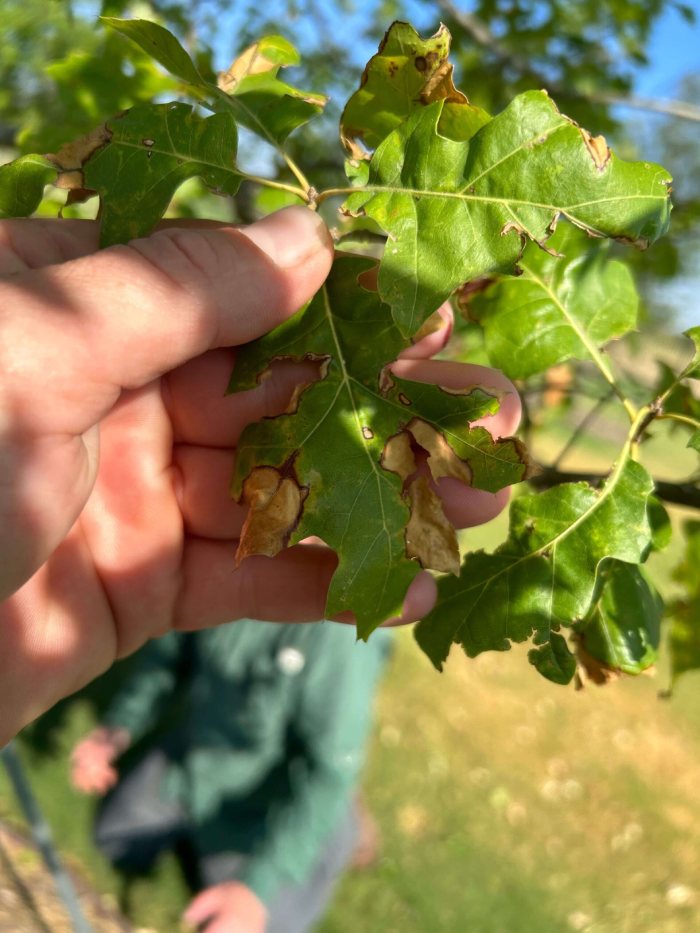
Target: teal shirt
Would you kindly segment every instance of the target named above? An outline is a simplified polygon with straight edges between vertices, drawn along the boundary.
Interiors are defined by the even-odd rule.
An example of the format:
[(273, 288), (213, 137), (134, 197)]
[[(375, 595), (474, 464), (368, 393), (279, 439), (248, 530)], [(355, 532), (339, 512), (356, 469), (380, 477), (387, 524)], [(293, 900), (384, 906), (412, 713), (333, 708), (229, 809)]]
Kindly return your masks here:
[(131, 677), (113, 699), (106, 714), (105, 724), (125, 727), (136, 741), (157, 726), (177, 698), (181, 702), (169, 733), (180, 753), (175, 755), (163, 792), (178, 795), (189, 815), (195, 843), (201, 853), (240, 852), (250, 855), (243, 879), (263, 901), (270, 901), (281, 883), (305, 883), (316, 864), (324, 842), (345, 815), (363, 765), (375, 690), (389, 647), (390, 632), (377, 631), (367, 643), (357, 642), (354, 627), (331, 622), (288, 625), (243, 620), (192, 635), (173, 633), (149, 643), (137, 656)]

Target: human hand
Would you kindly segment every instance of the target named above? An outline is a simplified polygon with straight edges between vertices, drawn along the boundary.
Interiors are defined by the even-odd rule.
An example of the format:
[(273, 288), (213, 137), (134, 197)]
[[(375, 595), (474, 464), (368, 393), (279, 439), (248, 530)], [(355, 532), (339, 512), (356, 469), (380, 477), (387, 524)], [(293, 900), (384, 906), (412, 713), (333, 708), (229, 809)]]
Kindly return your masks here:
[(218, 884), (204, 890), (193, 899), (182, 917), (186, 922), (203, 930), (207, 933), (264, 933), (267, 916), (267, 911), (264, 905), (253, 891), (241, 882), (233, 881)]
[[(168, 228), (130, 244), (97, 252), (97, 225), (78, 221), (11, 220), (0, 223), (0, 528), (0, 628), (0, 745), (31, 719), (105, 670), (116, 658), (173, 629), (195, 629), (243, 617), (292, 622), (321, 619), (336, 557), (322, 545), (297, 545), (273, 558), (249, 557), (235, 570), (232, 557), (246, 511), (227, 496), (235, 445), (246, 423), (283, 412), (296, 385), (317, 375), (312, 364), (275, 363), (273, 375), (252, 391), (224, 397), (238, 344), (255, 338), (288, 317), (321, 286), (332, 262), (332, 244), (323, 223), (306, 208), (292, 208), (240, 230), (220, 227)], [(504, 376), (481, 368), (407, 358), (395, 364), (404, 376), (458, 388), (478, 382), (511, 392), (487, 425), (494, 435), (512, 434), (519, 417), (518, 397)], [(492, 496), (443, 478), (440, 482), (446, 513), (458, 526), (477, 524), (499, 511), (508, 494)], [(432, 607), (435, 587), (429, 574), (419, 574), (407, 593), (403, 620), (417, 619)], [(440, 334), (430, 336), (407, 355), (433, 353)]]
[(103, 795), (117, 783), (118, 774), (112, 763), (131, 745), (131, 737), (126, 729), (99, 727), (90, 732), (74, 749), (71, 756), (71, 781), (74, 787), (82, 793)]

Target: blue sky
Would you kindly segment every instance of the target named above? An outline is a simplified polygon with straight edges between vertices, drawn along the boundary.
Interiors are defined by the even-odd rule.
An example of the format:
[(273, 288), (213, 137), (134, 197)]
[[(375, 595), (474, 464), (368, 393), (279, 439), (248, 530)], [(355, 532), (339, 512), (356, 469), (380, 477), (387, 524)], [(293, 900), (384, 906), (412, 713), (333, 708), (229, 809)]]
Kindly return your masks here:
[(636, 89), (637, 93), (644, 96), (671, 97), (677, 93), (678, 80), (684, 74), (690, 71), (700, 71), (700, 1), (692, 0), (687, 4), (694, 9), (697, 21), (693, 26), (689, 25), (675, 9), (669, 9), (659, 21), (653, 33), (648, 51), (651, 64), (649, 68), (639, 70), (637, 74)]
[[(646, 96), (674, 96), (679, 79), (686, 72), (700, 69), (700, 0), (685, 0), (686, 4), (696, 12), (697, 23), (690, 25), (670, 4), (654, 30), (649, 47), (650, 66), (637, 70), (636, 93)], [(223, 26), (220, 30), (221, 40), (216, 51), (223, 68), (227, 63), (226, 59), (236, 50), (230, 47), (237, 31), (236, 26), (241, 17), (236, 12), (236, 4), (232, 3), (229, 12), (223, 17)], [(418, 0), (408, 0), (409, 18), (421, 31), (431, 31), (437, 26), (434, 4), (427, 4)], [(344, 31), (351, 35), (365, 23), (368, 15), (376, 16), (376, 0), (355, 0), (353, 12), (345, 15), (343, 21)], [(294, 22), (280, 16), (280, 31), (293, 40), (303, 34), (308, 25), (302, 16)], [(375, 51), (373, 43), (362, 49), (359, 43), (352, 57), (362, 64)], [(466, 12), (473, 8), (473, 3), (457, 0), (456, 6)], [(278, 4), (273, 0), (267, 0), (273, 14)]]

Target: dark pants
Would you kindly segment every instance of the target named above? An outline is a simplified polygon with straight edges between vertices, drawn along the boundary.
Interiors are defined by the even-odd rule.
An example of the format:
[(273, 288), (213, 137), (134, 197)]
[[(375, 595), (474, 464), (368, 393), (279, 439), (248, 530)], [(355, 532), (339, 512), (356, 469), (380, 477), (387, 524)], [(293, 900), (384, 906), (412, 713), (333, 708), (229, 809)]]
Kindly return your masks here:
[[(125, 776), (102, 803), (95, 825), (95, 842), (100, 851), (118, 868), (133, 872), (147, 871), (163, 851), (184, 845), (192, 854), (193, 848), (187, 845), (190, 836), (187, 817), (178, 801), (164, 798), (162, 794), (163, 779), (168, 763), (166, 753), (160, 748), (154, 748)], [(286, 884), (280, 887), (268, 907), (267, 933), (307, 933), (321, 919), (329, 904), (336, 882), (349, 863), (357, 842), (358, 818), (353, 804), (324, 845), (316, 865), (307, 881), (300, 885)], [(249, 857), (243, 854), (232, 852), (196, 857), (196, 872), (203, 887), (237, 879)]]

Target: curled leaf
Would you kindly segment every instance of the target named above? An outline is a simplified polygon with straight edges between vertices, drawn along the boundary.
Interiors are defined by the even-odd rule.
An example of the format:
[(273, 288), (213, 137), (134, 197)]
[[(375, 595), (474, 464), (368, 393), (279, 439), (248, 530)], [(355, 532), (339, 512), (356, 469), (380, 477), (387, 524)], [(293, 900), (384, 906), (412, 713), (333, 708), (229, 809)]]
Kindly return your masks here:
[(247, 48), (218, 79), (218, 87), (225, 96), (226, 104), (232, 111), (240, 123), (274, 145), (281, 145), (291, 132), (321, 112), (327, 101), (327, 96), (296, 88), (280, 80), (278, 74), (281, 67), (299, 63), (299, 55), (294, 46), (281, 36), (267, 36)]
[(32, 154), (23, 156), (0, 167), (0, 218), (9, 217), (27, 217), (36, 210), (41, 202), (45, 186), (56, 180), (56, 168), (50, 160), (41, 156)]
[(342, 141), (355, 159), (366, 160), (388, 134), (399, 126), (417, 109), (439, 100), (445, 101), (439, 126), (440, 132), (452, 139), (467, 139), (490, 118), (486, 112), (470, 104), (465, 94), (455, 88), (453, 81), (453, 67), (448, 61), (451, 39), (449, 31), (443, 24), (434, 36), (424, 40), (409, 23), (395, 22), (386, 33), (376, 54), (369, 61), (362, 76), (359, 89), (349, 98), (342, 115), (340, 125)]
[(589, 621), (579, 634), (579, 641), (586, 654), (610, 671), (636, 675), (651, 667), (657, 660), (663, 604), (659, 596), (639, 567), (613, 560), (603, 573), (603, 591)]

